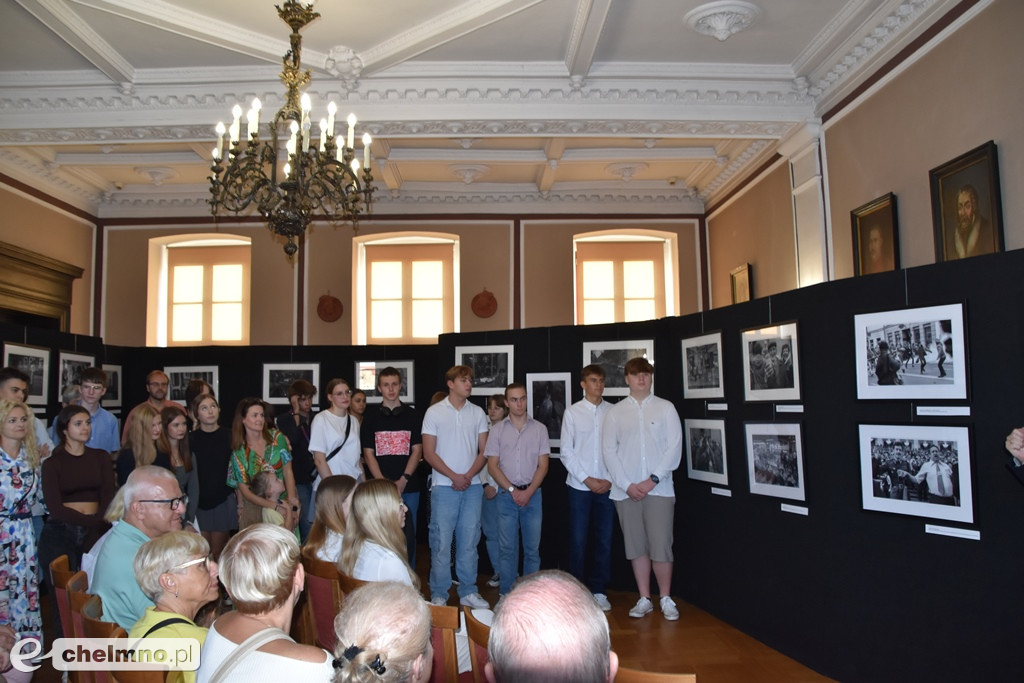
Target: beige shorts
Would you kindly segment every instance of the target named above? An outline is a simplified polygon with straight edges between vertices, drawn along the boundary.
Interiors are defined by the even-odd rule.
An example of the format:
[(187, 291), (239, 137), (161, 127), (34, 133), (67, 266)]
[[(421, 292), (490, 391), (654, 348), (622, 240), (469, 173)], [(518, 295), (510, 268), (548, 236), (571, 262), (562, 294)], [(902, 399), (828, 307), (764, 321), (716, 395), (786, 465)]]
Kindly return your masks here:
[(639, 502), (629, 499), (614, 501), (623, 535), (627, 560), (631, 560), (646, 556), (656, 562), (672, 562), (674, 558), (672, 553), (675, 497), (653, 496), (649, 495)]

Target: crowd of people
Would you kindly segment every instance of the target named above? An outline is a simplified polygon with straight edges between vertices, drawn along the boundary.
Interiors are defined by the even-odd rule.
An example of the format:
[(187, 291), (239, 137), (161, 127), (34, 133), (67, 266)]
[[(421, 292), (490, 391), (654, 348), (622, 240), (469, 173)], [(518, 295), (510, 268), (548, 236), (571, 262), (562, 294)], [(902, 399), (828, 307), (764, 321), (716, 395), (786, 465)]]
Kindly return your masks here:
[[(203, 643), (201, 669), (178, 676), (184, 682), (305, 674), (314, 680), (361, 680), (367, 670), (383, 680), (424, 680), (430, 674), (429, 603), (446, 606), (452, 599), (487, 614), (492, 606), (477, 589), (477, 545), (483, 532), (502, 601), (520, 590), (524, 600), (543, 586), (597, 614), (606, 636), (613, 514), (629, 532), (626, 550), (642, 595), (629, 615), (639, 618), (653, 611), (650, 587), (653, 570), (665, 619), (679, 618), (671, 597), (673, 474), (680, 462), (682, 434), (675, 408), (651, 392), (653, 367), (642, 357), (625, 364), (629, 396), (614, 407), (603, 401), (604, 372), (600, 365), (586, 366), (580, 376), (585, 398), (565, 410), (560, 434), (570, 496), (569, 575), (541, 571), (542, 486), (548, 472), (549, 428), (529, 415), (526, 386), (514, 382), (488, 401), (487, 413), (471, 401), (473, 369), (456, 365), (445, 373), (446, 388), (423, 414), (401, 402), (401, 374), (390, 366), (377, 374), (380, 405), (367, 409), (344, 378), (326, 383), (327, 408), (312, 414), (317, 387), (302, 379), (288, 387), (289, 409), (275, 416), (259, 397), (241, 399), (227, 427), (211, 386), (200, 378), (188, 382), (185, 406), (167, 400), (168, 375), (156, 369), (146, 377), (147, 398), (128, 413), (123, 427), (101, 404), (107, 377), (100, 368), (89, 368), (61, 395), (66, 404), (48, 431), (26, 405), (27, 377), (14, 367), (0, 370), (0, 580), (0, 635), (42, 641), (40, 586), (53, 559), (67, 554), (71, 570), (86, 569), (90, 592), (102, 598), (103, 618), (121, 625), (132, 637), (190, 637)], [(304, 586), (302, 556), (333, 563), (342, 572), (378, 588), (350, 595), (337, 619), (338, 651), (330, 653), (290, 640), (293, 607)], [(430, 581), (422, 589), (415, 569), (416, 521), (422, 491), (429, 496)], [(614, 677), (615, 662), (605, 641), (600, 680)], [(515, 680), (514, 668), (499, 667), (496, 657), (491, 680)], [(498, 608), (497, 634), (514, 612)], [(32, 675), (8, 669), (12, 681)], [(54, 636), (63, 636), (54, 608)], [(369, 624), (386, 623), (388, 635)]]

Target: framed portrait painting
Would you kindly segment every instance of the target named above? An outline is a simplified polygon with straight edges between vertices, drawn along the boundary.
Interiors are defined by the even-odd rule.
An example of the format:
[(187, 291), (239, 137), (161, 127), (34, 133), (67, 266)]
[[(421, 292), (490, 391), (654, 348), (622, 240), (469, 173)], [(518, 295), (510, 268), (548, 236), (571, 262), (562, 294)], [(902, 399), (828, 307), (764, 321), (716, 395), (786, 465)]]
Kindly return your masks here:
[(551, 448), (560, 447), (560, 434), (564, 412), (570, 401), (571, 395), (570, 388), (571, 372), (556, 372), (554, 373), (527, 373), (526, 378), (528, 413), (536, 420), (544, 425), (548, 432)]
[(749, 423), (745, 425), (750, 493), (802, 501), (805, 500), (805, 484), (802, 460), (801, 428), (799, 423)]
[(686, 419), (684, 425), (684, 431), (686, 443), (687, 472), (689, 478), (723, 486), (728, 486), (727, 459), (724, 420)]
[(646, 358), (653, 366), (654, 362), (654, 340), (616, 340), (599, 342), (583, 342), (583, 367), (592, 364), (600, 365), (605, 371), (605, 396), (626, 396), (629, 392), (625, 379), (625, 365), (628, 360), (637, 357)]
[(797, 324), (794, 322), (743, 331), (742, 336), (745, 400), (751, 401), (800, 400)]
[(45, 348), (4, 342), (3, 366), (16, 368), (29, 376), (27, 404), (45, 406), (48, 402), (48, 386), (50, 350)]
[(212, 388), (215, 396), (218, 395), (219, 385), (219, 366), (168, 366), (163, 368), (169, 379), (168, 399), (176, 402), (185, 407), (185, 392), (189, 382), (193, 379), (201, 379), (208, 383)]
[(973, 523), (973, 503), (970, 458), (969, 431), (967, 427), (943, 426), (916, 426), (861, 424), (859, 428), (860, 460), (863, 509), (967, 523)]
[(992, 140), (929, 171), (935, 241), (936, 263), (1002, 251), (1004, 247), (1000, 182), (997, 157), (997, 147)]
[(319, 390), (320, 363), (263, 363), (263, 400), (272, 404), (288, 404), (288, 389), (292, 383), (300, 379), (306, 380)]
[(484, 395), (503, 394), (506, 386), (513, 381), (514, 361), (514, 345), (493, 345), (491, 346), (461, 346), (455, 348), (455, 364), (460, 365), (466, 365), (472, 368), (474, 372), (473, 392), (478, 395)]
[(684, 398), (724, 398), (724, 383), (721, 359), (722, 355), (721, 344), (722, 338), (720, 332), (681, 340), (682, 348), (684, 380)]
[(378, 376), (380, 371), (388, 367), (394, 367), (399, 373), (401, 386), (398, 400), (411, 405), (414, 401), (414, 380), (413, 375), (414, 361), (355, 361), (355, 374), (357, 387), (366, 393), (367, 403), (381, 403), (383, 398), (378, 388)]
[(890, 192), (851, 211), (854, 264), (854, 275), (866, 275), (899, 269), (900, 264), (899, 234), (897, 217), (896, 196)]
[(858, 399), (967, 399), (965, 336), (962, 304), (946, 305), (854, 315), (856, 360), (857, 393)]

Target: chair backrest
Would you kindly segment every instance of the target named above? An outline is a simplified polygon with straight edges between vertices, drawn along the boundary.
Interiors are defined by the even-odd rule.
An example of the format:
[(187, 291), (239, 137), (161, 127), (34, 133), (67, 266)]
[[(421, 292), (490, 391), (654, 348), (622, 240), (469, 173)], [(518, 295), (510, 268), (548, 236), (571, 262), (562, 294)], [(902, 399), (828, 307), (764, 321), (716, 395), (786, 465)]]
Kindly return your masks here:
[[(88, 592), (88, 577), (84, 571), (77, 571), (65, 583), (71, 617), (71, 627), (70, 635), (77, 638), (84, 638), (84, 633), (81, 609), (89, 599), (93, 597), (99, 600), (98, 596), (92, 596)], [(92, 683), (94, 679), (93, 672), (87, 671), (76, 671), (71, 673), (70, 678), (76, 680), (80, 683)], [(65, 637), (70, 636), (66, 632)]]
[(340, 576), (336, 566), (332, 563), (313, 558), (303, 558), (302, 563), (304, 567), (306, 579), (304, 608), (308, 614), (306, 621), (312, 628), (316, 645), (333, 653), (336, 642), (336, 634), (334, 628), (334, 620), (339, 610), (345, 595), (340, 582)]
[(338, 571), (339, 582), (343, 593), (347, 594), (362, 586), (367, 584), (369, 582), (355, 578), (343, 572)]
[(616, 683), (696, 683), (697, 678), (695, 673), (666, 673), (656, 672), (620, 667), (615, 678)]
[[(113, 678), (114, 683), (163, 683), (172, 676), (162, 671), (151, 670), (114, 671)], [(176, 675), (171, 680), (180, 680), (178, 672), (171, 672)]]
[[(102, 616), (102, 605), (101, 600), (98, 596), (90, 595), (80, 609), (83, 633), (86, 638), (127, 638), (127, 634), (123, 628), (116, 623), (103, 621)], [(93, 679), (96, 683), (112, 683), (113, 679), (110, 671), (92, 671)]]
[(470, 607), (464, 605), (463, 610), (466, 623), (474, 683), (486, 683), (484, 668), (489, 660), (488, 649), (490, 627), (475, 618)]
[(443, 681), (447, 683), (457, 683), (459, 676), (459, 669), (455, 633), (459, 626), (459, 612), (457, 607), (429, 605), (431, 616), (431, 642), (433, 649), (433, 661), (432, 674), (430, 679), (432, 683)]
[(70, 603), (67, 592), (67, 583), (75, 573), (70, 570), (69, 559), (67, 553), (58, 557), (51, 562), (49, 567), (50, 575), (50, 583), (53, 589), (54, 599), (57, 605), (62, 633), (66, 638), (74, 635), (71, 619)]

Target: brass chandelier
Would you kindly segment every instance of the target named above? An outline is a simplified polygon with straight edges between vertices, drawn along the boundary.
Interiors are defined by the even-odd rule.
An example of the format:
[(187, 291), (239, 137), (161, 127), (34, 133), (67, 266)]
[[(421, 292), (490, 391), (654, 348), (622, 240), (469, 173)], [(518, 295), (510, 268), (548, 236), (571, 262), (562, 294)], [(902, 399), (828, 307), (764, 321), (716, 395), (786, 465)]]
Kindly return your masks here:
[[(298, 249), (294, 239), (304, 232), (317, 211), (332, 221), (350, 221), (358, 233), (358, 215), (372, 206), (374, 188), (370, 167), (370, 135), (363, 134), (363, 164), (355, 158), (354, 141), (355, 115), (348, 115), (347, 145), (339, 146), (335, 141), (335, 115), (338, 109), (333, 101), (328, 104), (328, 116), (320, 120), (318, 145), (312, 145), (309, 95), (299, 91), (311, 81), (310, 70), (301, 71), (301, 29), (320, 16), (311, 4), (304, 6), (294, 0), (287, 0), (282, 6), (275, 6), (281, 19), (291, 27), (290, 50), (285, 53), (280, 78), (287, 90), (285, 103), (270, 123), (270, 141), (261, 141), (259, 120), (261, 103), (255, 98), (247, 114), (247, 141), (243, 144), (240, 140), (242, 108), (236, 104), (232, 110), (233, 122), (227, 129), (222, 121), (216, 125), (217, 144), (213, 152), (210, 205), (213, 216), (223, 209), (237, 214), (253, 204), (266, 221), (272, 233), (288, 238), (284, 250), (290, 258)], [(279, 146), (283, 134), (288, 136), (283, 149)], [(228, 138), (228, 154), (224, 156), (225, 134)], [(279, 154), (287, 162), (279, 167)]]

